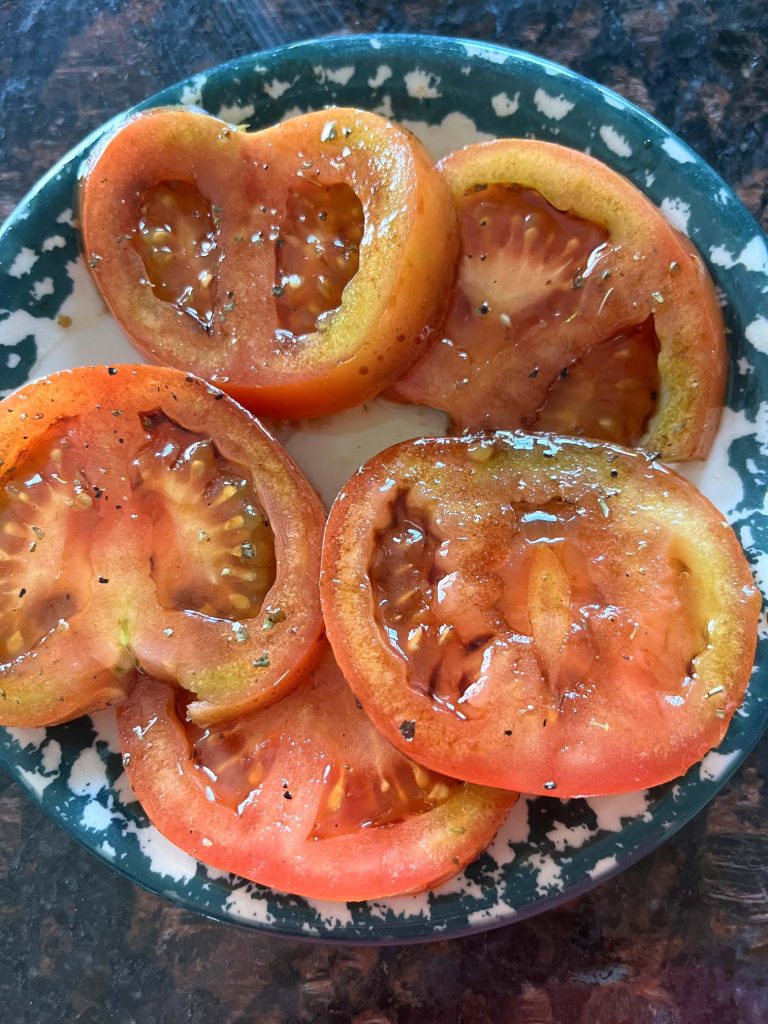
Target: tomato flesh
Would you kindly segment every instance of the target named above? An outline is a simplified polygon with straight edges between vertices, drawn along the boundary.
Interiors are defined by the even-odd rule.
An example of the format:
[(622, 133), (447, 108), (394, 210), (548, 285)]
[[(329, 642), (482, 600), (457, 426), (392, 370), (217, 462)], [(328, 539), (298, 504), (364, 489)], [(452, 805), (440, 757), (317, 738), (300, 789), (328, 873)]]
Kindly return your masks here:
[(404, 442), (377, 456), (347, 483), (331, 510), (324, 543), (322, 594), (328, 636), (349, 683), (385, 737), (427, 767), (482, 784), (567, 797), (626, 791), (660, 783), (682, 773), (720, 739), (743, 694), (751, 670), (760, 598), (737, 540), (717, 512), (690, 484), (639, 454), (608, 445), (546, 435), (498, 434)]
[(657, 209), (630, 183), (590, 156), (552, 144), (518, 138), (475, 145), (449, 155), (439, 165), (451, 188), (459, 218), (461, 253), (449, 310), (438, 340), (392, 389), (395, 397), (446, 411), (455, 433), (491, 429), (549, 430), (647, 448), (673, 460), (703, 457), (714, 436), (725, 383), (724, 327), (712, 283), (692, 245), (671, 229)]
[(322, 627), (316, 584), (325, 511), (284, 451), (248, 414), (203, 381), (176, 371), (123, 366), (77, 369), (30, 384), (0, 406), (0, 608), (4, 613), (0, 637), (0, 721), (11, 725), (53, 724), (122, 698), (127, 682), (126, 672), (137, 665), (196, 694), (189, 713), (211, 722), (277, 699), (309, 670)]
[(185, 700), (154, 680), (139, 679), (128, 702), (119, 709), (118, 720), (127, 774), (150, 819), (169, 839), (208, 864), (286, 891), (321, 899), (362, 900), (420, 890), (456, 873), (489, 842), (517, 797), (511, 794), (472, 786), (425, 769), (394, 749), (378, 734), (355, 699), (328, 652), (308, 679), (278, 704), (232, 723), (203, 731), (185, 721)]
[(156, 296), (190, 315), (207, 332), (211, 332), (218, 287), (218, 264), (220, 256), (217, 244), (216, 222), (210, 204), (195, 185), (185, 181), (163, 181), (148, 190), (139, 209), (139, 218), (133, 241), (146, 269), (147, 276)]
[(456, 219), (448, 187), (414, 136), (375, 114), (349, 109), (328, 109), (294, 118), (259, 132), (243, 132), (201, 112), (166, 108), (139, 113), (122, 124), (93, 155), (81, 181), (81, 223), (90, 269), (108, 305), (132, 342), (153, 361), (193, 372), (217, 384), (252, 411), (281, 418), (309, 418), (351, 407), (389, 387), (422, 353), (442, 317), (454, 274), (457, 245)]

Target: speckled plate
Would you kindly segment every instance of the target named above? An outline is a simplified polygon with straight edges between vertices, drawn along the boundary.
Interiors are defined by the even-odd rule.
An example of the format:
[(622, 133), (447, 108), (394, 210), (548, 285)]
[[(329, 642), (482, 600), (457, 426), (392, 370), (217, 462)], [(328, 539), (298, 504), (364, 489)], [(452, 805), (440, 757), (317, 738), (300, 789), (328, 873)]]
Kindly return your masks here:
[[(729, 331), (731, 378), (721, 430), (706, 465), (683, 469), (724, 512), (737, 529), (763, 592), (768, 581), (768, 522), (764, 505), (768, 435), (768, 251), (765, 238), (728, 187), (695, 153), (656, 121), (615, 94), (560, 67), (521, 53), (478, 43), (413, 36), (379, 36), (313, 41), (247, 57), (179, 83), (146, 101), (145, 107), (179, 102), (198, 105), (223, 118), (260, 127), (297, 113), (335, 104), (367, 107), (407, 124), (437, 156), (469, 142), (510, 135), (554, 140), (592, 153), (635, 182), (701, 250), (720, 289)], [(285, 934), (328, 940), (399, 942), (455, 935), (508, 923), (572, 898), (634, 862), (678, 829), (712, 798), (760, 736), (767, 718), (764, 618), (757, 661), (747, 697), (723, 744), (676, 782), (653, 790), (590, 800), (521, 799), (492, 847), (460, 876), (426, 894), (364, 904), (326, 904), (288, 896), (204, 867), (166, 841), (145, 818), (123, 772), (111, 714), (103, 713), (55, 728), (0, 730), (0, 758), (6, 768), (66, 831), (136, 882), (192, 909), (223, 920)], [(73, 211), (77, 170), (101, 131), (72, 151), (35, 187), (0, 231), (0, 385), (5, 393), (46, 372), (78, 364), (137, 360), (95, 292), (80, 253)], [(328, 501), (358, 464), (391, 442), (411, 436), (443, 432), (440, 414), (379, 402), (282, 433), (281, 437)]]

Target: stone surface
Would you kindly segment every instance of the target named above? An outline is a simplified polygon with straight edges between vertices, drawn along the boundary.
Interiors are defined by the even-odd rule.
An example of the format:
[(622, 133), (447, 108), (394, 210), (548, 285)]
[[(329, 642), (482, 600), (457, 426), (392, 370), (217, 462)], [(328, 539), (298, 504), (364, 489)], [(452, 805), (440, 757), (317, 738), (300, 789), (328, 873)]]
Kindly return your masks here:
[[(13, 1024), (69, 1022), (137, 1024), (252, 1024), (454, 1024), (763, 1024), (768, 1018), (768, 746), (765, 740), (706, 812), (651, 857), (597, 891), (543, 917), (473, 938), (413, 947), (327, 947), (272, 938), (207, 921), (147, 894), (86, 853), (56, 827), (5, 776), (0, 778), (0, 1018)], [(498, 41), (560, 61), (624, 94), (669, 124), (722, 174), (762, 224), (768, 227), (768, 11), (763, 0), (667, 0), (512, 0), (484, 5), (454, 1), (256, 0), (0, 0), (0, 215), (5, 215), (58, 156), (101, 122), (174, 80), (240, 54), (300, 38), (347, 31), (429, 31)]]

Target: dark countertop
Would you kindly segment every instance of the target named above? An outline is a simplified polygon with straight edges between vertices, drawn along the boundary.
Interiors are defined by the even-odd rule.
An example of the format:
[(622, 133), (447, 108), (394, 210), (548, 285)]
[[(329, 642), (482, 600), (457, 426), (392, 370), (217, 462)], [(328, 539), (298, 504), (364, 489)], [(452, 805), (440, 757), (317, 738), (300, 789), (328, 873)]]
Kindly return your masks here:
[[(135, 1022), (139, 1024), (278, 1024), (320, 1022), (402, 1024), (762, 1024), (768, 1020), (768, 739), (764, 741), (706, 812), (643, 863), (598, 890), (540, 918), (473, 938), (416, 947), (341, 948), (278, 939), (203, 920), (140, 890), (88, 854), (48, 821), (15, 784), (0, 776), (0, 1021), (15, 1024)], [(659, 117), (699, 151), (731, 184), (765, 229), (768, 225), (768, 8), (763, 0), (645, 0), (510, 0), (483, 4), (448, 1), (317, 0), (0, 0), (0, 216), (4, 216), (47, 168), (93, 127), (166, 84), (229, 58), (287, 41), (345, 31), (426, 31), (498, 41), (560, 61), (624, 94)]]

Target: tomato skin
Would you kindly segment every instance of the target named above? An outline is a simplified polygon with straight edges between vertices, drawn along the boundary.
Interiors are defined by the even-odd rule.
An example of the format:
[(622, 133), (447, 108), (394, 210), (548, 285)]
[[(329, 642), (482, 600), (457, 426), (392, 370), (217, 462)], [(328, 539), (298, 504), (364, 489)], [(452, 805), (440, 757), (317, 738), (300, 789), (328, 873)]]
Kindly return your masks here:
[[(81, 183), (81, 219), (85, 248), (96, 282), (112, 312), (138, 350), (152, 360), (190, 370), (216, 383), (257, 414), (291, 418), (322, 415), (355, 405), (390, 385), (420, 355), (441, 317), (453, 273), (457, 246), (455, 216), (445, 183), (420, 145), (410, 134), (374, 114), (348, 109), (330, 109), (298, 117), (257, 133), (244, 133), (207, 114), (169, 107), (132, 116), (93, 155)], [(275, 342), (277, 323), (273, 285), (278, 250), (275, 223), (282, 224), (290, 182), (349, 185), (362, 203), (366, 228), (360, 248), (359, 270), (347, 285), (339, 309), (326, 314), (317, 330), (283, 349)], [(155, 295), (134, 244), (142, 198), (149, 189), (164, 180), (192, 181), (217, 212), (219, 283), (212, 323), (207, 335), (198, 323)]]
[[(321, 590), (328, 637), (347, 680), (384, 737), (423, 765), (476, 783), (565, 798), (622, 792), (659, 784), (683, 773), (721, 739), (745, 691), (754, 658), (760, 598), (735, 535), (711, 504), (675, 472), (620, 447), (548, 435), (498, 434), (404, 442), (375, 457), (349, 480), (331, 509), (324, 542)], [(478, 661), (458, 690), (470, 697), (443, 696), (419, 670), (421, 629), (433, 637), (437, 619), (458, 635), (460, 661), (468, 665), (473, 636), (479, 637)], [(588, 553), (566, 571), (540, 560), (523, 585), (515, 581), (525, 558), (541, 558), (556, 549), (549, 542), (522, 547), (526, 508), (533, 523), (573, 513), (577, 532), (567, 551)], [(428, 537), (430, 553), (411, 565), (378, 555), (400, 494), (416, 510), (403, 519), (410, 532)], [(438, 639), (428, 653), (441, 681), (449, 664)], [(587, 639), (588, 661), (579, 665), (578, 636)], [(384, 571), (395, 590), (382, 591), (377, 575)], [(412, 736), (403, 737), (402, 722), (413, 722)], [(401, 530), (398, 546), (409, 541)]]
[[(552, 276), (561, 282), (571, 306), (555, 315), (552, 307), (534, 304), (514, 312), (505, 335), (501, 328), (489, 351), (481, 350), (482, 331), (487, 331), (497, 309), (478, 325), (466, 325), (457, 311), (468, 280), (479, 273), (482, 265), (463, 251), (452, 308), (442, 331), (449, 341), (436, 343), (394, 388), (394, 397), (448, 411), (457, 432), (500, 429), (535, 429), (536, 411), (545, 400), (551, 382), (590, 349), (620, 329), (639, 324), (652, 316), (659, 343), (660, 398), (640, 446), (671, 461), (705, 458), (717, 431), (727, 375), (727, 359), (723, 321), (713, 284), (694, 245), (667, 223), (657, 208), (628, 181), (588, 155), (551, 143), (516, 138), (476, 144), (450, 154), (439, 165), (459, 210), (492, 185), (508, 185), (537, 191), (557, 211), (562, 211), (606, 231), (608, 249), (592, 252), (593, 266), (587, 271), (583, 260), (569, 266), (574, 288), (561, 266), (552, 264)], [(525, 294), (526, 277), (541, 271), (539, 249), (533, 243), (530, 253), (509, 254), (510, 286)], [(503, 267), (495, 279), (486, 283), (504, 293)], [(634, 448), (634, 439), (622, 436), (620, 442)], [(580, 435), (578, 421), (566, 433)], [(497, 256), (492, 249), (480, 260)], [(548, 302), (556, 302), (555, 292), (549, 293)]]
[(274, 888), (311, 898), (354, 901), (420, 891), (456, 873), (489, 843), (516, 799), (514, 795), (456, 783), (449, 798), (438, 806), (387, 825), (317, 838), (311, 833), (328, 765), (340, 759), (354, 772), (359, 766), (398, 757), (377, 733), (354, 700), (332, 659), (325, 655), (312, 677), (279, 703), (238, 725), (256, 746), (271, 737), (277, 750), (257, 793), (237, 811), (218, 796), (216, 780), (196, 769), (192, 746), (175, 709), (172, 690), (146, 677), (138, 678), (130, 698), (117, 712), (120, 736), (128, 779), (151, 820), (170, 840), (205, 863)]
[[(13, 472), (49, 437), (71, 430), (64, 447), (85, 485), (84, 503), (95, 519), (74, 534), (86, 537), (87, 564), (70, 564), (66, 550), (45, 566), (51, 578), (79, 595), (65, 622), (33, 628), (26, 648), (0, 665), (0, 723), (7, 725), (46, 725), (63, 722), (123, 699), (134, 666), (180, 684), (197, 695), (188, 713), (200, 721), (215, 721), (269, 703), (291, 689), (313, 665), (323, 627), (317, 591), (320, 545), (325, 515), (323, 506), (291, 459), (256, 420), (220, 392), (198, 378), (171, 369), (124, 365), (119, 367), (85, 367), (59, 373), (27, 385), (0, 403), (0, 486), (5, 487)], [(277, 558), (277, 574), (260, 611), (244, 621), (206, 614), (187, 607), (161, 607), (154, 575), (161, 552), (154, 548), (155, 517), (134, 480), (136, 453), (147, 448), (146, 415), (154, 411), (187, 430), (211, 437), (221, 454), (250, 473), (260, 503), (271, 522)], [(17, 587), (26, 588), (26, 573), (42, 571), (35, 559), (44, 558), (59, 526), (54, 515), (46, 525), (50, 538), (34, 525), (39, 511), (33, 499), (20, 507), (30, 510), (18, 553)], [(200, 501), (193, 532), (208, 524), (206, 503)], [(73, 517), (66, 508), (59, 518), (63, 530)]]

